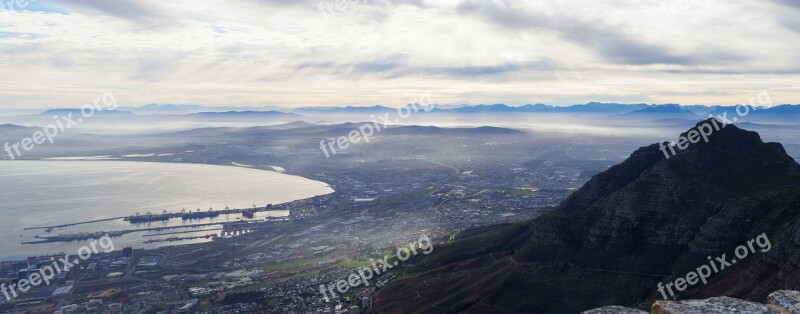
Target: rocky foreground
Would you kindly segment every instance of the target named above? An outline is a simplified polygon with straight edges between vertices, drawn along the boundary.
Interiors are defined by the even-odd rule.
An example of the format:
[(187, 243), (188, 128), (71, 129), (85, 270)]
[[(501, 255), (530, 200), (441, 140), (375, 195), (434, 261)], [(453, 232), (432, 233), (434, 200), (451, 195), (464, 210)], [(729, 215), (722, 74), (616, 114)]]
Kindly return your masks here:
[[(651, 307), (651, 314), (687, 314), (692, 313), (715, 314), (745, 313), (752, 314), (800, 314), (800, 291), (781, 290), (769, 294), (768, 301), (766, 305), (728, 297), (719, 297), (697, 300), (675, 301), (656, 301)], [(582, 314), (646, 314), (647, 312), (641, 310), (619, 306), (609, 306), (583, 312)]]

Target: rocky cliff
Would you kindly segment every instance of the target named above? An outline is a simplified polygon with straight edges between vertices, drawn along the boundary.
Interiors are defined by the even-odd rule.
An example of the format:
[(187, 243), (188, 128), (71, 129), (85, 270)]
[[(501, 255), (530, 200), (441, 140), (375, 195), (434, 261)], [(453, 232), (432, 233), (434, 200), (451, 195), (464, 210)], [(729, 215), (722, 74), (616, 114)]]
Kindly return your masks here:
[[(730, 258), (737, 247), (762, 235), (769, 239), (770, 249), (752, 252), (750, 256), (709, 276), (706, 283), (671, 290), (666, 296), (673, 299), (704, 298), (723, 295), (764, 302), (770, 292), (781, 289), (797, 289), (800, 285), (796, 275), (800, 262), (800, 167), (778, 143), (763, 143), (758, 134), (729, 125), (713, 133), (707, 142), (701, 140), (667, 158), (662, 143), (638, 149), (625, 161), (594, 177), (566, 200), (553, 212), (529, 222), (471, 232), (405, 269), (399, 280), (380, 290), (375, 298), (374, 312), (409, 313), (485, 313), (575, 313), (606, 305), (621, 305), (648, 310), (655, 299), (664, 299), (656, 286), (673, 282), (724, 253)], [(699, 123), (696, 128), (713, 121), (707, 120)]]

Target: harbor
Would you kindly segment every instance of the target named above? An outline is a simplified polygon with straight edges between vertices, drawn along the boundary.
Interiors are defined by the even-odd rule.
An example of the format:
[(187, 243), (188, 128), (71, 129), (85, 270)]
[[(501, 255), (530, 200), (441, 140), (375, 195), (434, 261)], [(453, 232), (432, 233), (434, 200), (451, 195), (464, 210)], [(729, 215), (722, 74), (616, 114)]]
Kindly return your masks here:
[(148, 228), (130, 229), (115, 231), (111, 231), (107, 232), (103, 231), (93, 232), (73, 233), (50, 236), (35, 236), (36, 239), (41, 239), (38, 241), (32, 241), (22, 242), (22, 244), (35, 244), (59, 242), (68, 242), (99, 238), (105, 235), (113, 238), (136, 232), (148, 232), (153, 231), (157, 232), (167, 230), (189, 228), (196, 228), (215, 225), (219, 225), (222, 223), (204, 223), (202, 224), (198, 224), (175, 226)]
[(143, 235), (149, 237), (171, 234), (210, 231), (221, 231), (226, 234), (239, 234), (254, 229), (250, 226), (265, 222), (271, 221), (269, 219), (264, 221), (251, 221), (247, 222), (243, 221), (207, 223), (173, 226), (146, 228), (130, 229), (106, 232), (104, 231), (63, 234), (51, 236), (34, 236), (40, 241), (28, 241), (20, 243), (22, 244), (35, 244), (61, 242), (69, 242), (100, 238), (107, 235), (112, 238), (122, 236), (130, 233), (141, 232), (158, 232), (167, 230), (184, 229), (193, 229), (210, 226), (218, 226), (222, 224), (223, 228), (206, 229), (198, 230), (188, 230), (181, 232), (176, 232), (157, 234), (153, 234)]
[[(198, 210), (192, 211), (169, 212), (165, 210), (158, 215), (148, 211), (143, 214), (138, 213), (128, 216), (93, 220), (57, 225), (26, 228), (26, 230), (45, 230), (48, 234), (54, 229), (94, 223), (118, 220), (126, 221), (134, 225), (138, 225), (169, 221), (173, 219), (180, 219), (185, 222), (193, 220), (212, 219), (224, 215), (233, 215), (240, 214), (243, 218), (214, 222), (184, 224), (145, 228), (135, 228), (111, 231), (81, 232), (69, 233), (47, 236), (38, 235), (34, 236), (35, 241), (25, 241), (20, 244), (36, 244), (79, 241), (99, 238), (103, 236), (118, 237), (137, 232), (158, 232), (154, 234), (146, 234), (142, 236), (148, 237), (207, 231), (218, 231), (224, 236), (239, 234), (251, 228), (250, 226), (263, 222), (283, 220), (287, 217), (266, 217), (262, 220), (249, 220), (254, 219), (256, 213), (269, 211), (284, 210), (283, 206), (274, 206), (270, 204), (263, 207), (254, 206), (250, 208), (238, 209), (232, 209), (227, 207), (223, 210), (214, 211), (212, 207), (205, 211)], [(161, 231), (181, 229), (196, 229), (209, 226), (223, 226), (218, 228), (195, 230), (185, 230), (165, 233)], [(181, 239), (213, 238), (217, 235), (205, 235)], [(149, 240), (143, 243), (164, 242), (160, 240)], [(246, 217), (248, 220), (241, 220)]]
[(23, 230), (44, 230), (49, 233), (55, 229), (64, 228), (87, 224), (117, 220), (121, 219), (132, 224), (138, 224), (163, 221), (179, 218), (183, 220), (195, 220), (219, 217), (220, 215), (241, 214), (243, 217), (251, 219), (259, 212), (273, 211), (283, 209), (269, 204), (262, 207), (254, 206), (250, 208), (232, 209), (227, 207), (223, 210), (214, 211), (212, 207), (205, 211), (198, 210), (192, 211), (181, 210), (180, 212), (169, 212), (165, 210), (159, 214), (148, 211), (143, 214), (137, 213), (133, 215), (107, 218), (56, 225), (49, 226), (27, 227)]
[(181, 210), (180, 212), (169, 212), (165, 210), (159, 214), (153, 213), (149, 211), (143, 214), (135, 213), (137, 214), (125, 217), (122, 219), (134, 224), (141, 223), (145, 223), (161, 221), (165, 221), (176, 218), (180, 218), (183, 220), (192, 220), (217, 217), (221, 215), (240, 214), (247, 218), (253, 218), (255, 213), (274, 210), (272, 204), (268, 204), (267, 206), (261, 207), (256, 207), (255, 204), (252, 208), (238, 209), (231, 209), (227, 207), (223, 210), (214, 211), (212, 207), (207, 211), (202, 211), (199, 209), (192, 211)]

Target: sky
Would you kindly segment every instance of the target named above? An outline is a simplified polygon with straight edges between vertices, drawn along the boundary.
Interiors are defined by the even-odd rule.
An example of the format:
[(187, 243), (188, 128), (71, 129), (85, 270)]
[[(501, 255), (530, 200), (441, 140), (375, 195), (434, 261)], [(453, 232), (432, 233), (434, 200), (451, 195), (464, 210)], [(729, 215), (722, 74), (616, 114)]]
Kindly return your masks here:
[(399, 106), (421, 97), (428, 97), (438, 104), (475, 104), (484, 103), (569, 105), (594, 101), (623, 103), (740, 104), (766, 90), (775, 103), (800, 103), (800, 2), (793, 0), (571, 0), (567, 1), (465, 0), (112, 0), (0, 0), (0, 108), (78, 107), (111, 90), (122, 106), (137, 106), (151, 103), (247, 106)]

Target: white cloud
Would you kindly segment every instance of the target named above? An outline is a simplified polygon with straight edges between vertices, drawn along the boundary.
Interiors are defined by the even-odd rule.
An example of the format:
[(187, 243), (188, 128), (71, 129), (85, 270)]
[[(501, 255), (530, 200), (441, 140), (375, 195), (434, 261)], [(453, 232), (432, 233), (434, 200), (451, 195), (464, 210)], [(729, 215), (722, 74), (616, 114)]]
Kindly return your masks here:
[(775, 88), (775, 102), (796, 102), (799, 91), (796, 87), (800, 73), (800, 62), (796, 57), (800, 32), (787, 14), (799, 10), (784, 0), (770, 2), (709, 0), (591, 1), (512, 1), (353, 0), (340, 7), (336, 0), (307, 1), (261, 0), (222, 1), (84, 0), (48, 4), (41, 0), (24, 11), (7, 12), (0, 21), (0, 107), (43, 107), (79, 105), (100, 91), (113, 90), (124, 105), (138, 105), (152, 102), (245, 105), (399, 105), (411, 96), (427, 93), (440, 102), (460, 103), (501, 102), (516, 104), (539, 102), (562, 104), (592, 101), (629, 101), (701, 103), (734, 103), (753, 91)]

